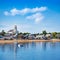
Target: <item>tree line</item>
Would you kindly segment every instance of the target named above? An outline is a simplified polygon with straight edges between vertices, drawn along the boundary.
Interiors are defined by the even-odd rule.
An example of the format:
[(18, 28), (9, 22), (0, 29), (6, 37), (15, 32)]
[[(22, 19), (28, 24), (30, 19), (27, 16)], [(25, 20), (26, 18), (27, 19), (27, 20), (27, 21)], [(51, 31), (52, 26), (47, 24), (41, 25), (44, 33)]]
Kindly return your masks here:
[[(51, 32), (47, 33), (47, 31), (45, 30), (43, 30), (42, 33), (37, 33), (33, 35), (44, 35), (45, 37), (46, 34), (52, 34), (54, 39), (55, 37), (56, 39), (56, 35), (59, 34), (60, 34), (60, 32)], [(27, 35), (32, 34), (28, 32), (22, 33), (24, 32), (19, 32), (18, 35), (22, 35), (20, 34), (25, 35), (26, 35), (29, 34)], [(6, 33), (3, 29), (0, 33), (0, 35), (4, 36)]]

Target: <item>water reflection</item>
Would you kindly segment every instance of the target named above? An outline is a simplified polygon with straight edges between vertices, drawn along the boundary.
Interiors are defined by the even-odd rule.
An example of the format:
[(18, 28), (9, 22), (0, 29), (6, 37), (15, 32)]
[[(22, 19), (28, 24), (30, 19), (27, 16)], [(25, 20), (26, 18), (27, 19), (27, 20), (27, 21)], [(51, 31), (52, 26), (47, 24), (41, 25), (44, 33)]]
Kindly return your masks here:
[(25, 48), (30, 48), (28, 47), (35, 48), (36, 48), (38, 44), (41, 48), (42, 47), (43, 50), (46, 50), (48, 47), (53, 48), (60, 47), (60, 43), (58, 42), (45, 42), (37, 43), (33, 42), (31, 43), (25, 43), (17, 44), (19, 43), (13, 44), (0, 44), (0, 49), (2, 52), (9, 51), (15, 51), (13, 52), (17, 53), (18, 49)]
[(16, 53), (17, 55), (18, 43), (16, 41), (14, 44), (14, 60), (16, 60), (16, 55), (17, 57)]
[[(58, 42), (43, 42), (37, 43), (34, 42), (30, 43), (23, 43), (17, 44), (19, 43), (9, 44), (0, 44), (0, 54), (2, 52), (3, 55), (5, 52), (13, 54), (11, 55), (14, 56), (14, 60), (17, 60), (17, 55), (21, 53), (21, 51), (25, 51), (26, 53), (26, 49), (28, 53), (28, 49), (30, 52), (29, 48), (30, 48), (32, 52), (32, 48), (34, 52), (35, 51), (37, 50), (38, 48), (40, 52), (40, 50), (43, 51), (41, 50), (46, 51), (50, 49), (54, 49), (55, 51), (56, 48), (60, 48), (60, 43)], [(33, 49), (37, 49), (35, 50)]]
[(3, 52), (8, 51), (12, 51), (13, 49), (13, 44), (0, 44), (0, 50)]
[(43, 50), (46, 50), (47, 44), (47, 42), (43, 42), (42, 45)]
[(47, 47), (48, 45), (51, 49), (52, 48), (60, 47), (60, 43), (56, 42), (47, 42), (37, 43), (31, 42), (33, 43), (25, 43), (17, 44), (19, 43), (13, 44), (0, 44), (0, 47), (1, 51), (5, 52), (6, 50), (11, 51), (15, 51), (17, 54), (17, 50), (20, 48), (27, 48), (32, 47), (30, 48), (37, 47), (37, 45), (38, 45), (44, 49), (45, 51), (48, 47)]
[(36, 47), (36, 43), (35, 42), (31, 42), (33, 43), (30, 43), (32, 48), (35, 48)]

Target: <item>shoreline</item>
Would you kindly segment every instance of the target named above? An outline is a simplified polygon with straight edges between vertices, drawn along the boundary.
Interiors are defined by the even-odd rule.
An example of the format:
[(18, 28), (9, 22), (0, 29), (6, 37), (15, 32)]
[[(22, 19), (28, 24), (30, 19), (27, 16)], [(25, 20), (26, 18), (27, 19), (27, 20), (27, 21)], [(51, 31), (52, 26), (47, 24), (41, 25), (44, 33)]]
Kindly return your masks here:
[(18, 43), (26, 43), (37, 42), (60, 42), (60, 39), (53, 39), (49, 40), (0, 40), (0, 44), (9, 44), (17, 42)]

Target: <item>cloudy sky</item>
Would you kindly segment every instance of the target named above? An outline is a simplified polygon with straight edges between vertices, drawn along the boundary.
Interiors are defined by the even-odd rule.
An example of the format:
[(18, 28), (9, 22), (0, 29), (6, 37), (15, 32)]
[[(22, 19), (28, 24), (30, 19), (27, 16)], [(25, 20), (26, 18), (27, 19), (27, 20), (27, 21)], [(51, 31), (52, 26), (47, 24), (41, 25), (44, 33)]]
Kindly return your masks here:
[(17, 25), (19, 31), (22, 32), (39, 33), (43, 30), (46, 30), (48, 32), (53, 32), (54, 31), (59, 32), (60, 30), (60, 0), (0, 0), (0, 31), (3, 30), (7, 31), (14, 28), (14, 25)]

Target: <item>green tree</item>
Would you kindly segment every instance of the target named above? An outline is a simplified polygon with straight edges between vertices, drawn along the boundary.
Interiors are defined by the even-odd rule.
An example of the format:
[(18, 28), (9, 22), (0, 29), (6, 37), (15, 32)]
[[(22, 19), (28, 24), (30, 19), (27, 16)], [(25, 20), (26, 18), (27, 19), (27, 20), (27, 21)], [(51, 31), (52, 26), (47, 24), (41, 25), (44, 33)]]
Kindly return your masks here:
[(52, 32), (53, 38), (57, 38), (56, 37), (57, 32)]
[(3, 29), (0, 34), (0, 35), (4, 36), (6, 33)]
[(42, 30), (42, 34), (44, 34), (44, 37), (47, 33), (45, 29), (43, 32)]
[(27, 35), (28, 34), (29, 35), (31, 33), (26, 32), (24, 33), (23, 34), (23, 35)]
[(19, 35), (24, 34), (21, 32), (19, 33), (17, 34)]

